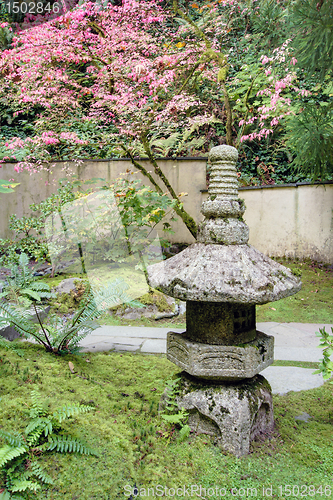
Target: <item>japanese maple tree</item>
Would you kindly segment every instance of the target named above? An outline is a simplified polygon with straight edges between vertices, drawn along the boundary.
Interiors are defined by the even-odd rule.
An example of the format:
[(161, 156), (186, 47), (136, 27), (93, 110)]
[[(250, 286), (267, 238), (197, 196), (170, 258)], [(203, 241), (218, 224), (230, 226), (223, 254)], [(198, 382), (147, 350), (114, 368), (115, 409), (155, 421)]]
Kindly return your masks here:
[[(152, 151), (152, 141), (180, 139), (179, 126), (185, 131), (185, 140), (198, 126), (215, 121), (215, 116), (193, 92), (193, 85), (218, 78), (218, 68), (227, 62), (205, 37), (198, 36), (197, 28), (188, 23), (170, 31), (171, 13), (165, 11), (154, 1), (125, 0), (120, 7), (109, 4), (104, 8), (89, 2), (53, 21), (24, 31), (13, 38), (13, 48), (4, 51), (0, 65), (1, 81), (0, 92), (6, 95), (17, 115), (29, 109), (37, 109), (41, 111), (35, 126), (39, 135), (25, 139), (15, 138), (5, 144), (8, 150), (25, 160), (17, 164), (16, 169), (28, 168), (34, 171), (65, 145), (88, 146), (94, 142), (88, 134), (77, 133), (77, 123), (83, 131), (91, 125), (99, 131), (98, 140), (101, 148), (108, 144), (114, 154), (125, 154), (131, 158), (133, 163), (151, 182), (160, 193), (167, 189), (173, 199), (177, 200), (176, 211), (182, 218), (192, 234), (196, 235), (196, 224), (190, 215), (186, 213), (177, 194), (160, 168)], [(158, 180), (133, 157), (138, 153), (148, 156)]]

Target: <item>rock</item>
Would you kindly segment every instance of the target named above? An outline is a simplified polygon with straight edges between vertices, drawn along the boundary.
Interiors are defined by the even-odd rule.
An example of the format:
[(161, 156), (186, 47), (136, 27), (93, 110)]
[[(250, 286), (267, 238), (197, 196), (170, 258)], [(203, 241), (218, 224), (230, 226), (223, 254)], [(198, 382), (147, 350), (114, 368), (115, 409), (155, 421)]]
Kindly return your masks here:
[(7, 326), (7, 327), (0, 329), (0, 335), (6, 339), (10, 341), (12, 341), (18, 338), (22, 337), (22, 334), (17, 331), (14, 326)]
[(75, 284), (73, 283), (76, 281), (82, 281), (81, 279), (77, 278), (68, 278), (64, 280), (56, 287), (55, 286), (55, 291), (58, 293), (65, 293), (69, 294), (71, 290), (75, 290), (76, 288)]
[(160, 312), (156, 314), (154, 319), (157, 320), (168, 318), (171, 318), (177, 315), (177, 313), (175, 312)]
[(37, 266), (35, 266), (35, 272), (32, 274), (35, 276), (45, 276), (52, 273), (52, 267), (49, 263), (45, 262)]
[(141, 315), (146, 318), (155, 318), (158, 313), (159, 315), (159, 312), (157, 307), (155, 304), (151, 304), (151, 305), (146, 306), (140, 310)]
[[(260, 375), (250, 379), (246, 379), (236, 384), (208, 384), (183, 372), (181, 376), (180, 393), (175, 399), (179, 409), (183, 408), (189, 412), (188, 424), (193, 432), (208, 434), (217, 438), (218, 445), (224, 450), (232, 453), (238, 457), (249, 453), (250, 443), (257, 437), (272, 430), (274, 426), (272, 398), (271, 389), (267, 380)], [(166, 395), (160, 403), (161, 410), (166, 404)]]
[(129, 312), (122, 315), (122, 318), (128, 320), (135, 320), (141, 318), (141, 313), (133, 311), (134, 312)]
[(163, 296), (163, 299), (167, 304), (170, 308), (170, 310), (164, 311), (160, 311), (157, 304), (154, 303), (145, 305), (141, 308), (133, 308), (129, 307), (122, 311), (121, 309), (116, 312), (116, 315), (126, 320), (133, 320), (138, 319), (142, 317), (155, 319), (157, 320), (161, 319), (175, 317), (178, 313), (178, 306), (174, 298), (167, 296)]
[(170, 332), (167, 335), (167, 358), (189, 374), (198, 377), (208, 380), (221, 381), (230, 381), (251, 378), (273, 363), (274, 357), (274, 337), (258, 331), (256, 339), (241, 346), (233, 346), (211, 345), (203, 343), (194, 342), (186, 338), (186, 332), (182, 334)]
[[(10, 341), (12, 341), (16, 339), (17, 338), (23, 337), (23, 335), (14, 328), (16, 327), (11, 326), (7, 326), (7, 327), (0, 329), (0, 335)], [(45, 307), (47, 308), (39, 308), (38, 310), (40, 319), (43, 321), (47, 316), (50, 310), (50, 306)], [(38, 321), (36, 314), (33, 308), (30, 310), (31, 316), (31, 320), (35, 323), (39, 322)]]
[(308, 422), (309, 420), (313, 418), (313, 417), (308, 414), (309, 413), (304, 412), (300, 415), (293, 418), (297, 421), (299, 421)]

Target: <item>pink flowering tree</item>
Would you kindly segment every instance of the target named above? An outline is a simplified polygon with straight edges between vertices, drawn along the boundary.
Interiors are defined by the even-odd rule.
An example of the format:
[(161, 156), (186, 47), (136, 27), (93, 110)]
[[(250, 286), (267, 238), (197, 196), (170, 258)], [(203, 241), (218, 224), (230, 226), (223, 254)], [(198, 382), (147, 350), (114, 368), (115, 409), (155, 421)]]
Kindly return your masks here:
[(291, 40), (287, 40), (282, 46), (273, 50), (271, 56), (262, 55), (259, 60), (251, 65), (244, 65), (238, 77), (230, 84), (233, 90), (230, 95), (237, 94), (239, 84), (243, 85), (248, 74), (248, 89), (243, 99), (236, 102), (235, 109), (239, 111), (242, 117), (239, 122), (238, 143), (266, 138), (280, 125), (284, 118), (295, 112), (297, 108), (297, 99), (299, 95), (309, 95), (309, 91), (304, 88), (299, 88), (297, 84), (297, 77), (294, 67), (297, 61), (288, 47)]
[[(143, 2), (132, 0), (125, 0), (119, 7), (109, 4), (104, 10), (94, 3), (87, 3), (57, 19), (24, 31), (14, 37), (12, 48), (4, 51), (0, 64), (1, 81), (0, 93), (6, 96), (17, 117), (28, 109), (37, 110), (39, 114), (35, 124), (36, 135), (25, 139), (13, 138), (5, 143), (3, 160), (15, 157), (18, 161), (15, 169), (27, 168), (32, 171), (40, 169), (45, 162), (61, 156), (62, 150), (70, 151), (77, 157), (83, 149), (106, 150), (109, 155), (125, 155), (131, 158), (133, 165), (145, 175), (161, 194), (166, 190), (177, 203), (175, 209), (192, 234), (196, 235), (196, 223), (185, 211), (179, 197), (158, 165), (155, 153), (165, 151), (175, 142), (184, 142), (201, 127), (218, 121), (210, 104), (196, 94), (195, 87), (220, 83), (228, 108), (228, 96), (225, 85), (227, 59), (218, 49), (211, 33), (200, 28), (174, 3), (175, 12), (183, 18), (183, 24), (173, 30), (169, 28), (173, 13), (163, 11), (156, 1)], [(135, 159), (137, 155), (148, 156), (158, 180)]]
[[(240, 146), (250, 141), (268, 140), (291, 113), (295, 113), (300, 106), (298, 96), (307, 91), (297, 80), (294, 66), (296, 59), (288, 40), (277, 48), (262, 46), (248, 27), (253, 16), (262, 17), (258, 1), (224, 0), (208, 3), (189, 3), (185, 10), (177, 0), (173, 0), (172, 11), (163, 10), (156, 0), (144, 1), (124, 0), (121, 6), (108, 5), (105, 9), (93, 3), (86, 3), (56, 19), (16, 34), (11, 48), (3, 52), (0, 64), (0, 92), (19, 118), (29, 111), (35, 113), (34, 134), (27, 138), (15, 137), (0, 143), (1, 160), (18, 159), (17, 170), (24, 168), (36, 171), (57, 159), (73, 159), (83, 157), (130, 157), (134, 166), (146, 176), (160, 193), (167, 191), (176, 202), (176, 210), (194, 236), (196, 232), (195, 222), (184, 210), (179, 197), (158, 165), (157, 156), (169, 156), (177, 153), (205, 151), (225, 138), (225, 143)], [(148, 157), (155, 176), (139, 162), (138, 156)], [(241, 31), (244, 35), (235, 49), (233, 40)], [(219, 128), (222, 132), (218, 138), (215, 131)]]

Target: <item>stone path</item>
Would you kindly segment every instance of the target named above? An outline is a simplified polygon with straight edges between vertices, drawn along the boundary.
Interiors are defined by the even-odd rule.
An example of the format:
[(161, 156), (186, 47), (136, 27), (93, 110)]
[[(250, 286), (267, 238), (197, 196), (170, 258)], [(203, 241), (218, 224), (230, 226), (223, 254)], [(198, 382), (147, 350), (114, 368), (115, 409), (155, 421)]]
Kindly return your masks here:
[[(170, 328), (157, 328), (122, 326), (108, 326), (104, 325), (93, 332), (80, 343), (86, 352), (109, 351), (107, 350), (126, 351), (148, 354), (166, 354), (166, 336)], [(319, 340), (314, 333), (325, 325), (322, 324), (280, 323), (268, 322), (266, 323), (257, 323), (257, 329), (269, 335), (273, 335), (275, 339), (275, 360), (307, 361), (318, 362), (322, 357), (322, 350), (318, 348)], [(273, 393), (284, 394), (290, 391), (297, 391), (319, 387), (323, 382), (322, 376), (318, 374), (313, 374), (314, 369), (291, 367), (270, 366), (261, 372), (268, 380), (272, 387)], [(331, 325), (326, 324), (326, 331), (331, 332)], [(181, 333), (185, 329), (172, 329), (172, 331)]]

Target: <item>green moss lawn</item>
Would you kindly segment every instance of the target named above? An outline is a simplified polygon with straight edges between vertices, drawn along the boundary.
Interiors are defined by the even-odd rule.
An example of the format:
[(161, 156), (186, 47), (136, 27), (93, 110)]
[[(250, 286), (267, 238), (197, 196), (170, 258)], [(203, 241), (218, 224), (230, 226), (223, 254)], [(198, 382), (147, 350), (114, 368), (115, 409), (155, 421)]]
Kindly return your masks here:
[[(209, 436), (191, 434), (188, 440), (178, 444), (179, 431), (164, 424), (158, 413), (158, 403), (167, 381), (178, 369), (164, 357), (123, 354), (113, 352), (78, 356), (57, 357), (47, 353), (39, 346), (18, 343), (24, 354), (23, 359), (8, 350), (0, 349), (0, 391), (1, 403), (0, 428), (10, 431), (22, 431), (27, 424), (31, 390), (37, 388), (52, 410), (69, 401), (94, 406), (95, 410), (64, 423), (64, 427), (73, 434), (83, 439), (98, 452), (99, 457), (49, 452), (42, 460), (54, 481), (54, 485), (30, 497), (40, 500), (108, 500), (137, 498), (129, 493), (135, 486), (140, 487), (143, 499), (148, 487), (155, 488), (159, 485), (172, 494), (174, 488), (199, 484), (204, 488), (215, 488), (215, 494), (193, 498), (221, 498), (215, 487), (226, 490), (225, 498), (242, 498), (244, 491), (257, 492), (256, 498), (263, 498), (262, 489), (272, 486), (273, 498), (287, 498), (278, 486), (295, 485), (307, 492), (310, 485), (314, 485), (320, 493), (305, 498), (326, 498), (320, 492), (319, 485), (333, 487), (333, 445), (332, 441), (333, 407), (332, 386), (328, 383), (318, 389), (274, 397), (276, 430), (263, 442), (254, 442), (250, 455), (238, 459), (221, 451)], [(293, 419), (304, 412), (312, 416), (308, 423)], [(69, 370), (69, 361), (73, 362), (75, 374)], [(181, 499), (191, 497), (180, 494), (173, 497)], [(0, 485), (4, 485), (4, 476), (0, 474)], [(233, 496), (230, 492), (231, 488), (240, 493)]]
[[(39, 500), (106, 500), (144, 498), (158, 498), (157, 493), (165, 498), (190, 499), (191, 485), (201, 486), (203, 490), (192, 489), (192, 498), (267, 498), (272, 490), (272, 498), (293, 498), (300, 497), (321, 499), (333, 496), (333, 386), (328, 382), (316, 389), (274, 397), (275, 430), (262, 441), (254, 442), (250, 454), (240, 459), (221, 451), (211, 437), (192, 434), (185, 442), (179, 442), (179, 428), (165, 425), (158, 412), (158, 403), (168, 380), (179, 370), (163, 356), (158, 356), (111, 352), (60, 357), (47, 353), (40, 347), (28, 343), (14, 342), (22, 351), (24, 357), (0, 347), (0, 428), (9, 431), (22, 431), (27, 424), (31, 390), (37, 389), (52, 411), (68, 401), (94, 406), (95, 410), (64, 422), (64, 428), (85, 441), (98, 452), (99, 457), (49, 452), (40, 459), (53, 478), (55, 484), (28, 497)], [(303, 290), (296, 296), (258, 308), (257, 321), (333, 322), (333, 273), (331, 268), (312, 263), (290, 262), (283, 262), (293, 269), (302, 269)], [(184, 326), (184, 318), (179, 317), (169, 320), (122, 321), (108, 316), (110, 324), (143, 324), (154, 326)], [(294, 419), (304, 412), (311, 416), (308, 423)], [(315, 363), (299, 364), (292, 361), (293, 365), (315, 368)], [(4, 474), (0, 472), (0, 493), (5, 481)], [(73, 363), (75, 374), (71, 372), (69, 362)], [(270, 488), (267, 495), (263, 495), (263, 488)], [(182, 494), (172, 489), (185, 488)], [(291, 485), (291, 494), (285, 485)], [(140, 489), (133, 492), (135, 485)]]

